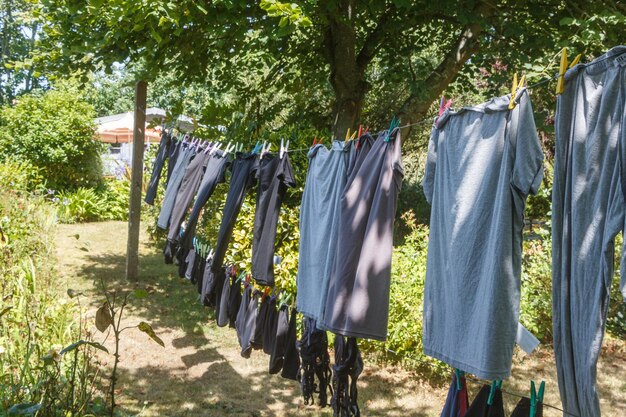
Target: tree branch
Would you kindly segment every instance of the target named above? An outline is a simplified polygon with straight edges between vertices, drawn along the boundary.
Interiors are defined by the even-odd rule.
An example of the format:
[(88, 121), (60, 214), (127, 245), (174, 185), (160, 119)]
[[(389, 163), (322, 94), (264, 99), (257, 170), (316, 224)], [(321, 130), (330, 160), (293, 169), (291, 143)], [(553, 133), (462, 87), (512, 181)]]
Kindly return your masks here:
[[(480, 47), (479, 36), (482, 32), (481, 22), (475, 20), (464, 28), (458, 38), (438, 66), (434, 68), (418, 89), (406, 99), (397, 115), (411, 122), (423, 117), (432, 103), (454, 78), (463, 67), (465, 63)], [(482, 19), (492, 15), (496, 6), (481, 0), (473, 12)], [(403, 133), (403, 137), (410, 135), (410, 127)]]
[(391, 3), (390, 7), (383, 13), (374, 29), (366, 37), (362, 47), (357, 56), (356, 61), (359, 71), (364, 72), (367, 66), (371, 61), (380, 47), (381, 42), (384, 38), (385, 33), (385, 29), (396, 9), (394, 4)]

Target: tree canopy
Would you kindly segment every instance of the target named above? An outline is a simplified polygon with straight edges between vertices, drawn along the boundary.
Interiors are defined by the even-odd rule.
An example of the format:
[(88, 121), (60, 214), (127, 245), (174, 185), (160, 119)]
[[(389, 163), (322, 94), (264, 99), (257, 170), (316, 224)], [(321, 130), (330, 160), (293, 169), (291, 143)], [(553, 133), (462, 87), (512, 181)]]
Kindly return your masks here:
[[(44, 24), (39, 61), (61, 73), (70, 69), (84, 72), (99, 70), (110, 71), (117, 62), (136, 69), (137, 76), (149, 80), (163, 74), (180, 84), (202, 83), (218, 97), (229, 92), (242, 105), (248, 117), (262, 122), (282, 113), (291, 122), (306, 117), (319, 127), (332, 125), (333, 134), (340, 136), (363, 120), (381, 124), (395, 114), (407, 123), (422, 118), (444, 90), (454, 93), (467, 89), (477, 89), (476, 80), (483, 76), (489, 91), (500, 92), (513, 71), (524, 71), (537, 78), (552, 74), (558, 62), (554, 57), (563, 45), (590, 55), (602, 52), (607, 44), (618, 43), (625, 20), (623, 5), (609, 1), (596, 2), (543, 0), (513, 1), (464, 0), (435, 2), (398, 0), (376, 1), (338, 0), (302, 1), (288, 3), (272, 0), (169, 1), (165, 0), (40, 0), (35, 13)], [(509, 69), (505, 71), (491, 71), (493, 67)]]

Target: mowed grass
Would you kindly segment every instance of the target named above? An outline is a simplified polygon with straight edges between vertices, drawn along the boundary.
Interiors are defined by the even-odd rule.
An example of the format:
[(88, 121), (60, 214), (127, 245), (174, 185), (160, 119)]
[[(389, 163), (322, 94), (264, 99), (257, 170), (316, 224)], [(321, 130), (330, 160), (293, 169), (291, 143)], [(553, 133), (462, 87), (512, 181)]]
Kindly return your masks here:
[[(130, 326), (144, 320), (152, 324), (156, 332), (165, 342), (164, 348), (151, 341), (145, 334), (132, 329), (123, 334), (118, 401), (124, 415), (161, 416), (332, 416), (332, 410), (303, 405), (298, 383), (268, 373), (268, 357), (256, 350), (250, 359), (242, 358), (234, 329), (216, 327), (212, 312), (199, 304), (195, 287), (177, 276), (175, 266), (164, 264), (160, 249), (150, 246), (145, 232), (141, 235), (139, 284), (128, 284), (124, 279), (127, 224), (121, 221), (59, 226), (57, 248), (62, 279), (58, 286), (61, 294), (69, 288), (82, 291), (90, 302), (91, 316), (103, 298), (99, 289), (101, 280), (111, 289), (147, 288), (149, 298), (133, 301), (124, 321)], [(447, 393), (446, 383), (430, 382), (397, 367), (381, 367), (366, 357), (365, 371), (359, 380), (359, 402), (363, 416), (439, 416)], [(623, 417), (626, 413), (626, 342), (605, 339), (598, 375), (603, 417)], [(503, 389), (518, 393), (527, 393), (530, 379), (547, 382), (545, 402), (560, 407), (554, 360), (550, 346), (545, 346), (533, 355), (516, 354), (512, 378), (503, 384)], [(505, 395), (507, 410), (511, 411), (518, 398)], [(562, 416), (560, 412), (546, 407), (543, 416)], [(112, 363), (112, 356), (102, 355), (103, 366), (108, 369)], [(470, 383), (470, 400), (480, 386)], [(111, 349), (112, 344), (110, 339), (104, 343)], [(98, 338), (104, 338), (93, 328)]]

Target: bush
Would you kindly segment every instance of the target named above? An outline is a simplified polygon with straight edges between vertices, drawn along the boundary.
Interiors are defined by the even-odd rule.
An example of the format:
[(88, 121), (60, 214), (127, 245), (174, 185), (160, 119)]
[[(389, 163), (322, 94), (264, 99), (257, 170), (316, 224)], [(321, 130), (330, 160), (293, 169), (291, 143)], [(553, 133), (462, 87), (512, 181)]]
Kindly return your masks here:
[[(91, 402), (93, 374), (89, 355), (85, 349), (75, 350), (66, 358), (61, 349), (82, 337), (75, 315), (79, 311), (76, 304), (56, 294), (57, 278), (55, 270), (55, 259), (54, 236), (56, 229), (54, 210), (43, 197), (24, 192), (29, 186), (32, 171), (24, 166), (12, 164), (7, 167), (0, 164), (0, 252), (0, 381), (0, 414), (17, 415), (34, 414), (34, 410), (39, 410), (37, 415), (82, 415), (87, 405)], [(10, 189), (4, 186), (10, 182), (16, 188)], [(26, 413), (27, 408), (33, 412)]]
[(100, 182), (102, 169), (100, 156), (103, 146), (94, 139), (95, 127), (93, 120), (94, 116), (93, 108), (79, 98), (78, 92), (69, 88), (22, 96), (14, 106), (7, 106), (1, 109), (0, 118), (0, 161), (22, 161), (40, 169), (45, 178), (47, 187), (57, 190), (74, 189), (81, 187), (94, 187)]
[(97, 188), (85, 188), (81, 187), (74, 191), (67, 191), (59, 193), (56, 197), (52, 197), (53, 202), (56, 204), (59, 221), (63, 223), (71, 223), (110, 220), (126, 220), (128, 216), (129, 204), (129, 189), (130, 185), (127, 180), (107, 179)]

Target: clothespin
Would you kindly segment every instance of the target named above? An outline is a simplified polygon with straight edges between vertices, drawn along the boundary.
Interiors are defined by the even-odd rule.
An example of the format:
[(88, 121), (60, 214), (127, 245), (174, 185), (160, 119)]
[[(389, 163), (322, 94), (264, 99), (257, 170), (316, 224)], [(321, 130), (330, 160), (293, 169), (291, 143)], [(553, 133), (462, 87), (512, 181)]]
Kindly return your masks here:
[(556, 89), (556, 95), (561, 95), (564, 91), (564, 76), (566, 72), (568, 64), (567, 57), (567, 51), (565, 47), (561, 51), (561, 57), (559, 69), (559, 75), (557, 84)]
[(349, 141), (350, 137), (350, 128), (348, 128), (346, 133), (345, 140), (344, 142), (347, 143)]
[(391, 134), (394, 130), (396, 128), (400, 125), (400, 119), (394, 116), (391, 122), (388, 130), (387, 135), (385, 138), (385, 142), (389, 142), (391, 137)]
[(281, 140), (281, 148), (279, 154), (280, 159), (282, 159), (285, 154), (288, 150), (290, 140), (287, 140), (285, 144), (281, 138)]
[(545, 381), (542, 381), (540, 385), (539, 392), (536, 392), (535, 386), (535, 382), (531, 381), (530, 405), (529, 417), (535, 417), (538, 404), (543, 401), (543, 397), (545, 388)]
[(360, 138), (362, 134), (362, 125), (360, 124), (359, 123), (358, 132), (357, 138)]
[(511, 97), (510, 99), (508, 108), (510, 109), (514, 109), (516, 105), (515, 99), (516, 99), (517, 94), (518, 90), (522, 88), (526, 81), (525, 75), (524, 74), (518, 84), (517, 73), (515, 73), (513, 79), (513, 81), (511, 91)]
[(578, 64), (582, 56), (582, 54), (578, 54), (571, 63), (570, 63), (568, 68), (570, 69), (574, 67), (574, 66)]
[(456, 383), (457, 389), (459, 392), (462, 388), (461, 379), (463, 377), (464, 373), (464, 372), (460, 370), (455, 368), (454, 373), (455, 371)]
[(315, 135), (313, 142), (312, 147), (316, 145), (317, 143), (317, 135)]
[(492, 382), (490, 391), (488, 399), (488, 405), (492, 406), (494, 398), (494, 397), (496, 390), (497, 389), (501, 388), (502, 384), (502, 380), (498, 379), (499, 380), (493, 380)]

